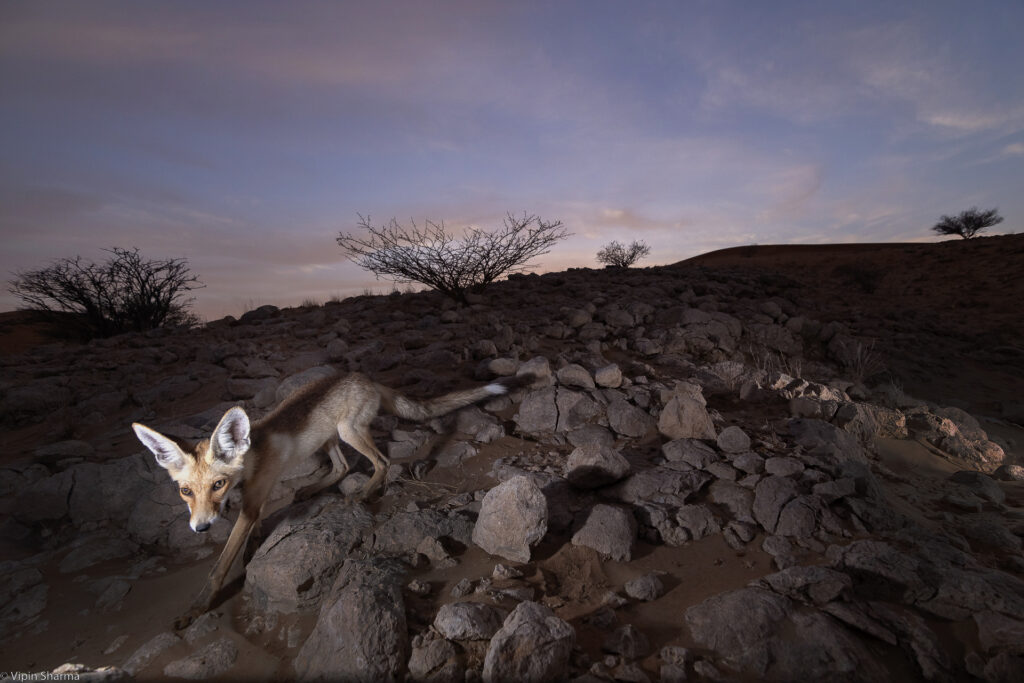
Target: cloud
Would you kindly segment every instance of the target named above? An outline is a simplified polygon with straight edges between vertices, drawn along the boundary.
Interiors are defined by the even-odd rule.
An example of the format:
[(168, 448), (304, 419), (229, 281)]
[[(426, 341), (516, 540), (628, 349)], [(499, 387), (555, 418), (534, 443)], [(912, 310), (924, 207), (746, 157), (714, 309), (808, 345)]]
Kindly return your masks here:
[(771, 222), (795, 218), (803, 214), (814, 197), (818, 194), (823, 182), (823, 170), (819, 164), (802, 164), (779, 168), (762, 187), (768, 206), (757, 214), (760, 221)]

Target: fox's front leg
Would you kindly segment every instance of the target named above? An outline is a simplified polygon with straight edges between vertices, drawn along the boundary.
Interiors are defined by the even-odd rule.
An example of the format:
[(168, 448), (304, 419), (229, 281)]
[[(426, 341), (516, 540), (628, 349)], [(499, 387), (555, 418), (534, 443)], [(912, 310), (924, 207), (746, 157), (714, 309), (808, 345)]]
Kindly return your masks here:
[(247, 514), (244, 505), (223, 550), (204, 587), (187, 611), (175, 620), (174, 627), (179, 630), (184, 629), (197, 618), (209, 610), (213, 601), (223, 584), (224, 580), (238, 553), (245, 543), (254, 525), (258, 519), (257, 515)]

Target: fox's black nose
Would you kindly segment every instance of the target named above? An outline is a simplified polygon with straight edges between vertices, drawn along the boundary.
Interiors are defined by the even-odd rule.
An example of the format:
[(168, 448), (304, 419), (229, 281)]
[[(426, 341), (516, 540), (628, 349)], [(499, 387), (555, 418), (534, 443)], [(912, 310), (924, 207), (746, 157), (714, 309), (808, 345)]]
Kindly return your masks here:
[(211, 524), (208, 522), (195, 526), (195, 532), (205, 532), (210, 528)]

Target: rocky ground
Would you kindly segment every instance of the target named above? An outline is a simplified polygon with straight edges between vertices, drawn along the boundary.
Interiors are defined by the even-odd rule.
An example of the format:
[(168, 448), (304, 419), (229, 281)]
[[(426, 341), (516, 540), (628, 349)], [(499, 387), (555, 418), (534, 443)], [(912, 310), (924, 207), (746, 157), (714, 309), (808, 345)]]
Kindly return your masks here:
[[(0, 670), (77, 672), (84, 677), (461, 681), (548, 680), (1024, 680), (1024, 437), (1019, 390), (1024, 371), (1019, 307), (1024, 238), (1008, 236), (959, 243), (814, 250), (747, 247), (668, 267), (514, 276), (460, 308), (434, 293), (355, 298), (323, 306), (280, 310), (265, 307), (197, 329), (122, 336), (83, 345), (61, 342), (3, 355), (0, 384), (3, 581), (0, 585)], [(367, 463), (348, 451), (354, 470), (335, 490), (295, 503), (288, 479), (220, 605), (181, 633), (170, 626), (200, 588), (231, 526), (223, 519), (205, 536), (190, 532), (185, 508), (168, 477), (128, 429), (133, 420), (187, 440), (207, 436), (226, 408), (239, 403), (258, 416), (315, 376), (354, 369), (420, 398), (505, 375), (533, 373), (533, 385), (424, 426), (379, 417), (374, 436), (394, 461), (383, 498), (355, 504), (346, 496), (366, 482)]]

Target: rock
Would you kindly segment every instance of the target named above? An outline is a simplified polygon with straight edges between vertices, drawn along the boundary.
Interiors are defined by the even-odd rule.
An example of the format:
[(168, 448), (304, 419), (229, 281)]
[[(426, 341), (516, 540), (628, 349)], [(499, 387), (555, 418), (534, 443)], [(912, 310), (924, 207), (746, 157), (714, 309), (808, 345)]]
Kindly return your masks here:
[(606, 428), (599, 425), (592, 424), (588, 424), (569, 432), (566, 436), (571, 444), (577, 448), (594, 445), (593, 446), (613, 448), (615, 439), (611, 432)]
[(586, 445), (577, 448), (570, 454), (565, 463), (565, 477), (574, 487), (586, 489), (596, 488), (610, 484), (620, 480), (630, 472), (629, 462), (616, 450), (610, 447), (605, 447), (594, 445)]
[(549, 361), (544, 356), (537, 356), (522, 364), (516, 372), (516, 377), (527, 375), (533, 376), (532, 386), (537, 387), (550, 385), (553, 380), (553, 376)]
[(978, 629), (978, 639), (984, 652), (991, 653), (1003, 649), (1009, 649), (1018, 654), (1024, 654), (1024, 621), (1016, 619), (991, 611), (984, 611), (972, 615)]
[(741, 471), (751, 474), (761, 474), (765, 469), (765, 460), (760, 454), (752, 453), (744, 453), (737, 456), (732, 460), (732, 466)]
[(698, 540), (703, 537), (721, 532), (722, 526), (720, 521), (706, 505), (693, 504), (680, 506), (676, 515), (676, 521), (680, 528), (685, 530), (689, 536), (689, 540)]
[(697, 439), (684, 438), (672, 440), (662, 445), (661, 451), (668, 462), (684, 462), (696, 469), (703, 469), (712, 463), (717, 461), (721, 458), (712, 447)]
[(770, 533), (774, 533), (782, 509), (798, 492), (797, 484), (788, 478), (773, 475), (764, 478), (757, 484), (752, 509), (754, 517), (763, 528)]
[(556, 423), (556, 431), (561, 432), (573, 431), (589, 423), (590, 420), (598, 416), (602, 411), (602, 407), (587, 394), (559, 387), (556, 393), (556, 408), (558, 417)]
[(583, 526), (572, 537), (573, 545), (589, 547), (605, 556), (618, 561), (630, 561), (633, 544), (636, 537), (637, 527), (635, 517), (623, 508), (599, 503), (592, 508)]
[(708, 490), (708, 498), (714, 503), (725, 507), (736, 521), (750, 523), (754, 522), (752, 510), (754, 495), (750, 490), (730, 481), (716, 480), (710, 486)]
[(713, 480), (712, 476), (706, 472), (694, 470), (682, 472), (664, 467), (653, 467), (636, 472), (623, 481), (606, 490), (608, 494), (625, 503), (640, 503), (654, 498), (660, 494), (671, 495), (678, 498), (681, 503), (694, 496)]
[(433, 508), (426, 508), (395, 513), (378, 525), (373, 534), (372, 546), (374, 551), (389, 554), (404, 554), (417, 551), (424, 539), (440, 540), (447, 537), (463, 545), (467, 545), (471, 542), (473, 525), (464, 515), (456, 514), (447, 515)]
[(332, 366), (315, 366), (289, 376), (278, 385), (275, 395), (275, 399), (278, 404), (299, 389), (311, 383), (324, 378), (337, 376), (337, 372)]
[(623, 379), (622, 372), (617, 364), (611, 364), (597, 369), (594, 373), (594, 380), (597, 386), (608, 388), (618, 388), (622, 383)]
[(506, 435), (504, 429), (495, 417), (484, 412), (475, 406), (471, 406), (459, 411), (456, 417), (455, 431), (471, 436), (478, 443), (490, 443)]
[(848, 575), (825, 567), (813, 566), (795, 566), (761, 578), (751, 583), (752, 586), (761, 586), (792, 599), (809, 604), (822, 605), (848, 595), (852, 589), (852, 581)]
[(949, 481), (956, 483), (964, 487), (995, 504), (1001, 504), (1005, 502), (1007, 496), (1002, 488), (992, 477), (980, 472), (963, 470), (955, 473), (949, 477)]
[(602, 651), (620, 655), (627, 659), (636, 659), (646, 656), (650, 651), (650, 646), (648, 638), (631, 624), (627, 624), (614, 630), (604, 641), (601, 647)]
[(719, 659), (737, 672), (762, 680), (824, 680), (832, 678), (848, 681), (871, 681), (884, 680), (888, 677), (876, 657), (860, 640), (834, 620), (820, 612), (796, 610), (791, 600), (760, 588), (746, 588), (714, 596), (686, 610), (686, 622), (696, 642), (716, 653)]
[(472, 534), (473, 542), (491, 555), (498, 555), (514, 562), (524, 563), (530, 561), (530, 547), (540, 541), (547, 531), (548, 515), (547, 501), (540, 489), (527, 477), (520, 475), (508, 480), (490, 490), (483, 499), (480, 512)]
[[(787, 503), (780, 512), (778, 522), (773, 531), (776, 535), (807, 539), (814, 534), (818, 526), (819, 520), (829, 514), (821, 500), (815, 496), (799, 495)], [(837, 529), (838, 521), (831, 526)]]
[(595, 389), (595, 383), (590, 373), (583, 367), (577, 364), (569, 364), (564, 367), (559, 369), (555, 374), (558, 383), (564, 386), (571, 387), (577, 387), (587, 389)]
[(767, 458), (764, 462), (764, 472), (770, 475), (776, 475), (784, 477), (798, 477), (805, 469), (804, 464), (797, 459), (792, 457), (776, 457)]
[(277, 381), (272, 378), (255, 379), (245, 378), (229, 378), (226, 382), (225, 386), (227, 393), (227, 398), (233, 401), (237, 401), (250, 399), (265, 391), (272, 391), (276, 394)]
[(863, 449), (855, 437), (824, 421), (815, 419), (793, 418), (786, 423), (787, 430), (797, 444), (803, 447), (808, 454), (815, 456), (820, 463), (819, 467), (826, 469), (836, 469), (848, 460), (867, 465), (868, 461)]
[(575, 632), (569, 624), (556, 616), (550, 609), (537, 603), (528, 601), (520, 603), (506, 619), (500, 630), (492, 638), (485, 657), (482, 677), (485, 683), (500, 683), (504, 681), (524, 681), (528, 682), (559, 681), (566, 678), (570, 656), (575, 643)]
[(725, 428), (717, 437), (717, 444), (720, 449), (727, 453), (743, 453), (749, 451), (751, 441), (749, 437), (740, 427), (734, 425)]
[(818, 496), (826, 503), (831, 503), (837, 500), (847, 497), (852, 496), (856, 494), (856, 481), (852, 478), (847, 477), (829, 481), (822, 482), (814, 485), (812, 489), (813, 493)]
[(359, 560), (347, 559), (340, 570), (329, 595), (324, 600), (316, 624), (294, 660), (295, 674), (303, 680), (394, 681), (400, 678), (409, 659), (409, 648), (404, 600), (402, 594), (403, 572), (397, 562), (390, 560)]
[(43, 577), (35, 568), (23, 568), (5, 577), (11, 584), (0, 589), (0, 597), (6, 598), (0, 604), (0, 634), (4, 634), (37, 618), (46, 607), (49, 590), (47, 584), (41, 582)]
[(188, 644), (193, 645), (204, 639), (219, 628), (216, 622), (219, 615), (212, 612), (206, 612), (190, 624), (181, 635)]
[(107, 534), (100, 534), (86, 538), (73, 544), (73, 548), (60, 563), (59, 569), (60, 573), (68, 573), (77, 572), (105, 561), (112, 559), (130, 556), (138, 550), (138, 546), (126, 538), (114, 536)]
[(624, 586), (625, 593), (631, 598), (642, 601), (652, 601), (658, 599), (663, 594), (665, 589), (663, 584), (657, 573), (651, 572), (626, 582)]
[(234, 642), (228, 637), (223, 637), (185, 658), (173, 661), (164, 667), (163, 672), (165, 676), (194, 680), (205, 679), (220, 675), (231, 669), (237, 659), (238, 649)]
[(50, 466), (69, 458), (90, 458), (94, 453), (93, 447), (87, 442), (79, 440), (65, 440), (40, 447), (35, 450), (34, 455), (35, 461)]
[(373, 525), (372, 516), (361, 506), (350, 506), (342, 496), (321, 495), (304, 504), (289, 509), (286, 516), (259, 547), (246, 567), (245, 590), (252, 600), (255, 608), (261, 611), (291, 612), (318, 605), (331, 588), (338, 570), (346, 556), (360, 541), (361, 535)]
[(792, 545), (788, 539), (779, 535), (769, 535), (764, 538), (762, 545), (762, 549), (767, 553), (773, 557), (773, 561), (778, 569), (784, 570), (793, 566), (796, 564), (796, 559), (793, 553)]
[(556, 391), (555, 387), (547, 387), (529, 393), (524, 397), (514, 418), (519, 430), (527, 434), (554, 432), (557, 426), (559, 416), (555, 401)]
[(1014, 683), (1024, 679), (1024, 656), (1016, 655), (1007, 652), (1003, 652), (998, 654), (986, 663), (982, 675), (985, 681), (989, 681), (993, 683)]
[(470, 443), (463, 441), (449, 442), (436, 453), (435, 460), (438, 467), (455, 467), (460, 465), (464, 461), (477, 455), (479, 450)]
[(508, 611), (495, 606), (472, 602), (459, 602), (447, 604), (442, 606), (435, 617), (433, 626), (441, 635), (450, 640), (489, 640), (499, 629), (508, 615)]
[(635, 438), (640, 438), (653, 431), (655, 424), (654, 418), (645, 411), (623, 399), (615, 399), (608, 405), (607, 412), (609, 424), (616, 433)]
[(156, 658), (165, 651), (180, 642), (180, 637), (170, 632), (162, 632), (152, 638), (136, 650), (128, 659), (122, 667), (129, 675), (134, 676), (144, 669)]
[(994, 471), (992, 476), (996, 479), (1004, 481), (1024, 481), (1024, 466), (1004, 463)]
[(257, 308), (242, 314), (239, 319), (239, 323), (251, 323), (268, 319), (280, 312), (277, 306), (269, 305), (263, 305)]
[(685, 382), (679, 382), (674, 391), (662, 410), (658, 420), (658, 432), (671, 439), (688, 438), (707, 439), (716, 439), (715, 430), (699, 387)]
[(443, 683), (461, 683), (464, 679), (463, 667), (454, 644), (443, 638), (436, 638), (419, 644), (414, 643), (408, 666), (410, 680), (420, 682)]

